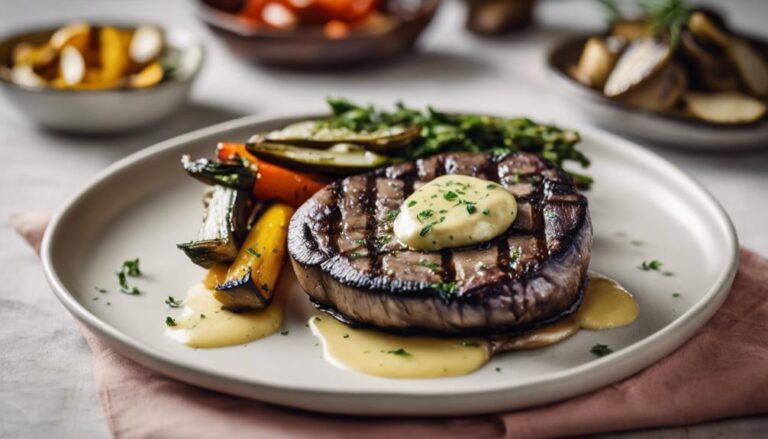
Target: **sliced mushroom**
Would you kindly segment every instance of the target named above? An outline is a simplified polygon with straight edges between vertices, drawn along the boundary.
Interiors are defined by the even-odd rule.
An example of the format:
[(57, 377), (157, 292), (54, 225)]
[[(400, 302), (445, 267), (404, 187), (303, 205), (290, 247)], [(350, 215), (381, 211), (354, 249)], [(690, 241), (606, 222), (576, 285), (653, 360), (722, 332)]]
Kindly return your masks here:
[(741, 79), (749, 92), (759, 97), (768, 96), (768, 62), (763, 55), (756, 51), (748, 41), (730, 34), (718, 25), (705, 14), (701, 12), (691, 14), (688, 24), (689, 29), (697, 36), (708, 40), (720, 46), (734, 65)]
[(604, 94), (609, 97), (616, 98), (627, 93), (647, 80), (667, 65), (671, 57), (671, 47), (665, 42), (651, 38), (641, 38), (632, 42), (618, 60), (607, 80), (604, 89)]
[(768, 96), (768, 61), (759, 53), (755, 51), (747, 41), (740, 39), (734, 39), (728, 51), (729, 58), (733, 61), (742, 80), (747, 89), (753, 94), (760, 97)]
[(574, 77), (579, 81), (590, 87), (601, 89), (603, 88), (608, 77), (615, 64), (618, 57), (617, 51), (612, 51), (604, 39), (597, 37), (591, 37), (586, 42), (578, 63), (573, 73)]
[(670, 62), (659, 72), (651, 78), (622, 97), (622, 101), (628, 105), (653, 111), (665, 111), (675, 106), (685, 91), (687, 86), (687, 77), (683, 68), (678, 64), (674, 62)]
[(726, 49), (731, 43), (732, 37), (723, 29), (711, 19), (704, 12), (698, 11), (691, 14), (687, 24), (690, 31), (694, 33), (697, 37), (705, 39), (713, 42), (724, 49)]
[(712, 91), (741, 91), (741, 84), (736, 71), (722, 52), (718, 50), (712, 50), (703, 44), (690, 32), (684, 31), (681, 36), (681, 52), (689, 68), (689, 72), (692, 82), (701, 88)]
[(730, 92), (720, 93), (699, 93), (689, 92), (684, 95), (687, 111), (696, 117), (709, 122), (724, 124), (743, 124), (752, 123), (764, 117), (766, 110), (766, 104), (748, 95)]

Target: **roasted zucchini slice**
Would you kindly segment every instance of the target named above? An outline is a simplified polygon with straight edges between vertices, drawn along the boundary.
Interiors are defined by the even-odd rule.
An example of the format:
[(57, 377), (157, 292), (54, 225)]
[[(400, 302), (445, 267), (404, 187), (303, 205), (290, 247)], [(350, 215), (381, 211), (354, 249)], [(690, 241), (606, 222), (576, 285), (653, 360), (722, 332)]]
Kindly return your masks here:
[(280, 143), (264, 142), (246, 144), (248, 151), (260, 158), (290, 168), (308, 172), (314, 172), (337, 175), (350, 175), (374, 169), (392, 163), (394, 159), (368, 151), (358, 149), (353, 145), (344, 149), (338, 147), (346, 144), (336, 144), (330, 149), (314, 149)]
[(267, 208), (253, 227), (240, 249), (234, 261), (228, 269), (225, 281), (216, 287), (215, 298), (222, 303), (224, 309), (238, 312), (264, 308), (268, 306), (274, 295), (274, 290), (280, 275), (285, 256), (288, 223), (294, 211), (292, 207), (282, 203), (276, 203)]
[(252, 204), (247, 192), (221, 186), (215, 186), (204, 199), (205, 211), (203, 222), (199, 230), (196, 240), (176, 245), (196, 264), (209, 269), (216, 262), (231, 262), (237, 257), (239, 243), (245, 238)]
[(277, 143), (314, 148), (326, 149), (340, 143), (349, 143), (359, 145), (368, 150), (383, 154), (391, 154), (403, 149), (412, 144), (420, 135), (421, 129), (417, 126), (406, 127), (402, 126), (385, 127), (375, 131), (366, 131), (358, 132), (342, 127), (331, 127), (322, 121), (305, 121), (289, 125), (282, 129), (253, 137), (250, 142), (257, 143), (262, 142)]

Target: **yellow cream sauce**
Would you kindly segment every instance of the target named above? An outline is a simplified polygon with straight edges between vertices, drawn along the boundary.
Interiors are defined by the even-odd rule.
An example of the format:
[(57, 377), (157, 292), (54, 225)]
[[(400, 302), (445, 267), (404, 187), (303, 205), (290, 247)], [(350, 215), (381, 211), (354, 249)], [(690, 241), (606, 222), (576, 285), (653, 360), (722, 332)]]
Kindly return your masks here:
[(392, 378), (428, 378), (454, 376), (468, 374), (478, 369), (488, 362), (493, 354), (509, 351), (536, 349), (552, 345), (566, 339), (582, 329), (593, 330), (612, 329), (628, 325), (634, 321), (640, 310), (632, 295), (616, 282), (603, 276), (591, 273), (590, 280), (582, 305), (576, 313), (553, 324), (517, 335), (493, 337), (489, 339), (460, 339), (402, 336), (366, 329), (354, 329), (328, 316), (314, 317), (310, 320), (310, 326), (314, 334), (322, 340), (325, 358), (339, 366), (371, 375)]
[(277, 293), (270, 306), (262, 310), (238, 313), (232, 312), (222, 309), (222, 303), (214, 298), (215, 291), (213, 288), (222, 276), (226, 276), (226, 267), (222, 270), (213, 267), (208, 274), (203, 282), (190, 288), (184, 301), (184, 306), (181, 316), (175, 319), (176, 326), (167, 327), (166, 335), (191, 347), (200, 348), (214, 348), (247, 343), (267, 336), (277, 331), (282, 326), (285, 307), (285, 300), (284, 295)]

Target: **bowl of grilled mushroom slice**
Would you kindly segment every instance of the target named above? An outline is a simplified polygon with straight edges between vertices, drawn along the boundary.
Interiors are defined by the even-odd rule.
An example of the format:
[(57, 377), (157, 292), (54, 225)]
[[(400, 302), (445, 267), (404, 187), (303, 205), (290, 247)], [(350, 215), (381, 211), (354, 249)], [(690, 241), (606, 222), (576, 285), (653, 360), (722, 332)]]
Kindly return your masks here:
[(82, 133), (106, 133), (126, 131), (154, 123), (171, 114), (186, 101), (193, 81), (203, 63), (203, 46), (192, 33), (178, 28), (163, 28), (150, 24), (130, 25), (124, 24), (75, 22), (55, 27), (42, 28), (13, 35), (0, 41), (0, 87), (20, 111), (40, 125), (57, 130)]
[(664, 0), (647, 7), (643, 16), (635, 19), (622, 18), (617, 9), (609, 27), (603, 34), (579, 36), (560, 43), (551, 50), (548, 56), (548, 66), (557, 84), (586, 117), (604, 128), (664, 144), (696, 149), (719, 149), (748, 148), (763, 144), (768, 140), (768, 123), (766, 119), (768, 91), (768, 42), (729, 29), (722, 16), (710, 10), (689, 8), (682, 0)]

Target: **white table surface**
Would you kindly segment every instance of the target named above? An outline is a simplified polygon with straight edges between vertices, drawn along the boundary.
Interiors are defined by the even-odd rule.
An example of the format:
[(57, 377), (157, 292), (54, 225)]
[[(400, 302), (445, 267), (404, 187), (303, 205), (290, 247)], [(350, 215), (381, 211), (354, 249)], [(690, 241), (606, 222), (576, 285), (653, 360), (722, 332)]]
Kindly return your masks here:
[[(492, 40), (477, 38), (463, 30), (463, 12), (458, 2), (449, 0), (421, 41), (421, 52), (392, 64), (336, 74), (288, 72), (264, 68), (239, 61), (197, 21), (189, 4), (185, 1), (71, 0), (3, 0), (0, 6), (0, 35), (25, 27), (82, 18), (148, 21), (179, 25), (198, 31), (208, 46), (207, 62), (193, 92), (192, 102), (176, 116), (153, 129), (119, 137), (72, 137), (43, 131), (24, 118), (7, 101), (0, 97), (0, 229), (0, 427), (0, 437), (104, 437), (109, 435), (94, 388), (89, 351), (68, 314), (49, 291), (36, 256), (11, 230), (6, 217), (15, 211), (52, 211), (106, 165), (153, 143), (190, 130), (248, 114), (290, 109), (299, 112), (322, 109), (322, 98), (331, 95), (387, 105), (400, 98), (413, 105), (432, 104), (436, 106), (526, 116), (577, 128), (586, 122), (551, 88), (543, 63), (544, 49), (566, 34), (599, 28), (602, 16), (590, 1), (547, 1), (537, 10), (539, 25), (532, 31)], [(733, 218), (742, 244), (768, 256), (768, 148), (760, 152), (697, 154), (648, 146), (690, 173), (713, 193)], [(682, 437), (690, 435), (709, 437), (768, 436), (768, 420), (761, 416), (682, 428), (630, 432), (623, 437)], [(768, 37), (768, 1), (728, 1), (728, 16), (737, 27)]]

